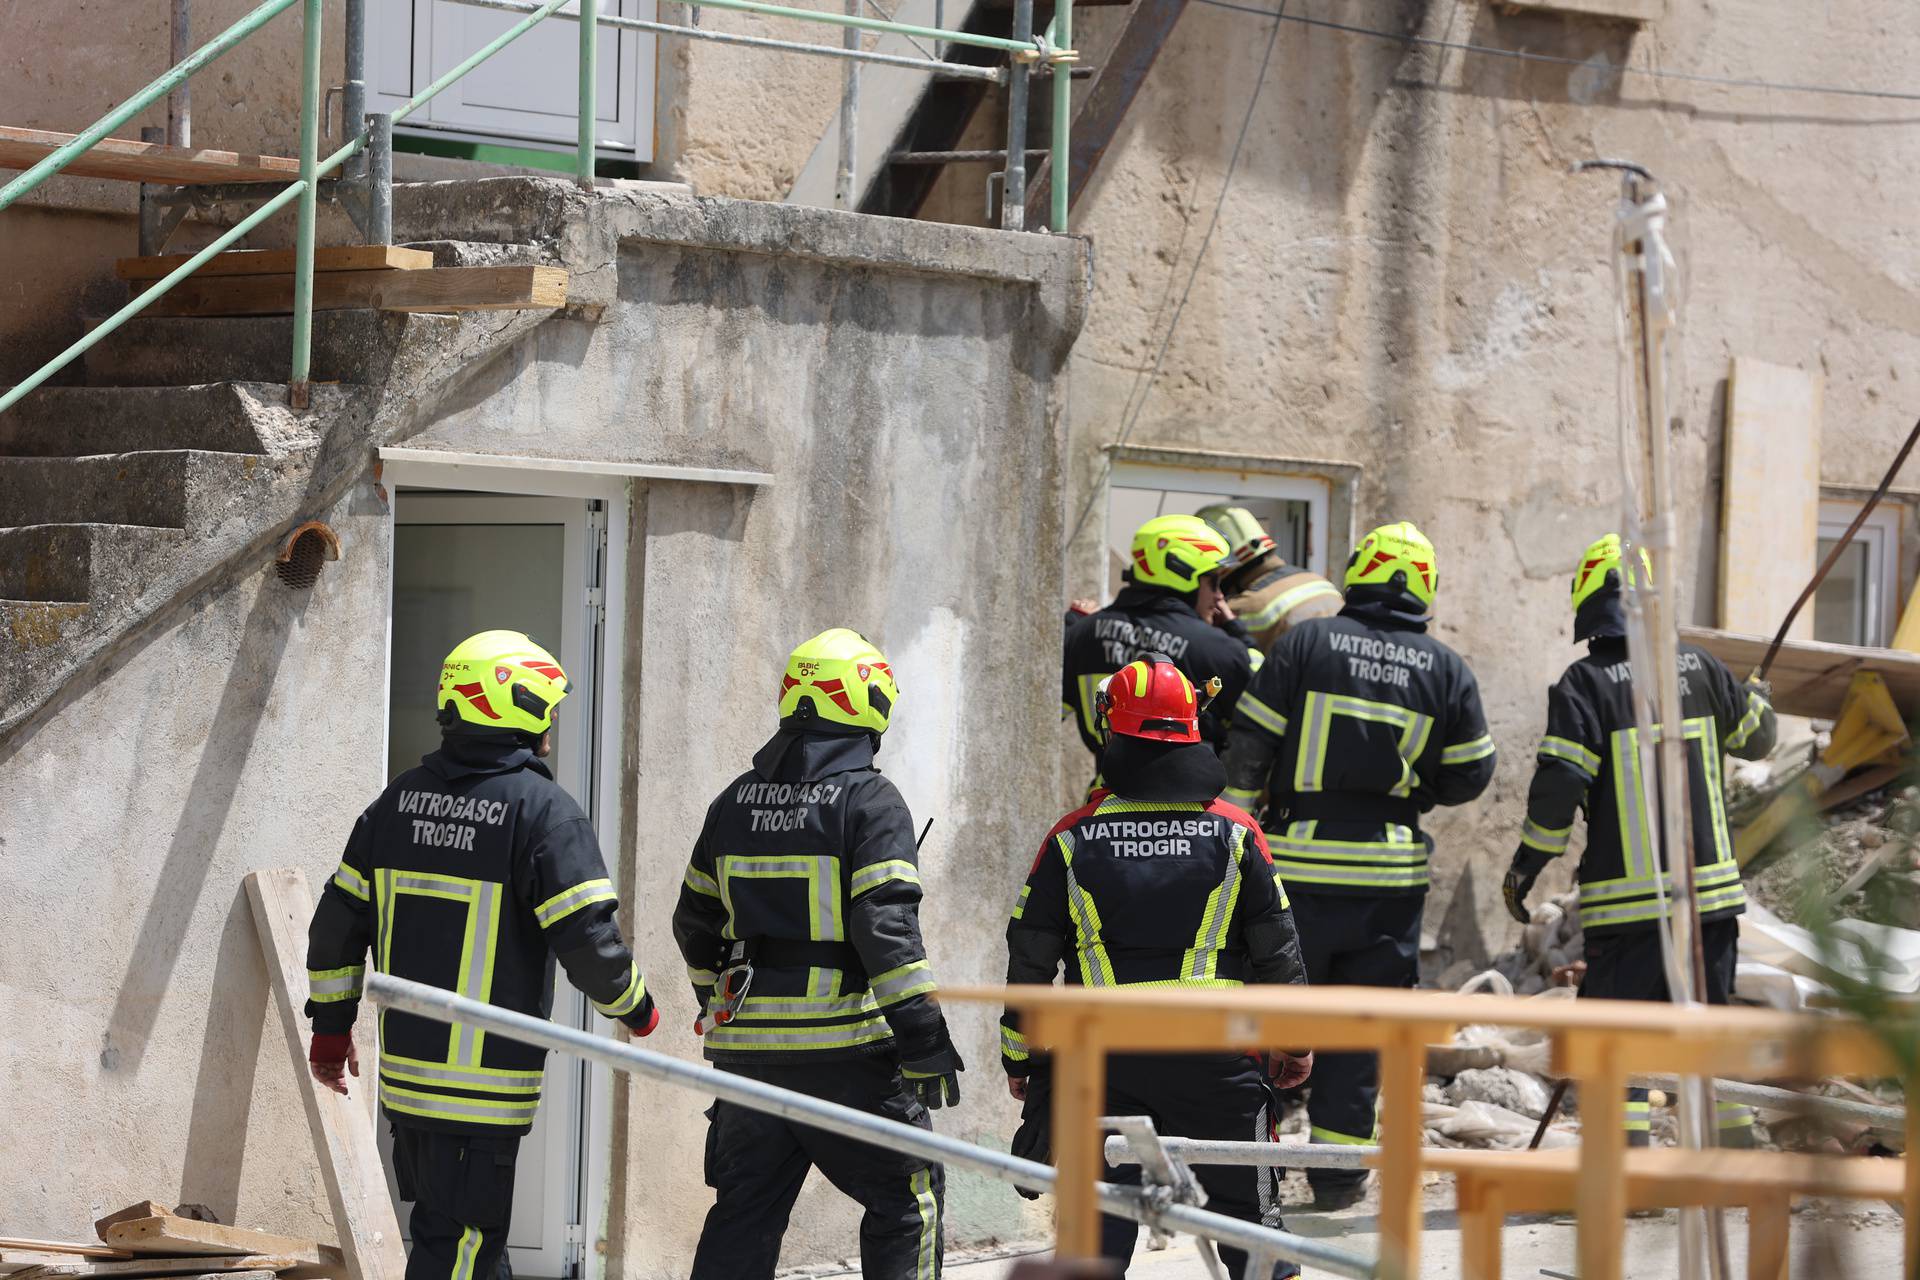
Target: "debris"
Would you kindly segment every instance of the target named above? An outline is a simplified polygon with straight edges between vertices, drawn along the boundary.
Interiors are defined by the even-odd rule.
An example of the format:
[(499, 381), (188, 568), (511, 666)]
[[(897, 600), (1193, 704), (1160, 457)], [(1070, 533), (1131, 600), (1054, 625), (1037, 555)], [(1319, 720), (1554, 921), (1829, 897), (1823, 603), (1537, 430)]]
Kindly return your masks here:
[(1475, 1101), (1487, 1103), (1536, 1119), (1545, 1113), (1549, 1092), (1547, 1085), (1535, 1075), (1505, 1067), (1464, 1069), (1444, 1088), (1447, 1102), (1460, 1106)]

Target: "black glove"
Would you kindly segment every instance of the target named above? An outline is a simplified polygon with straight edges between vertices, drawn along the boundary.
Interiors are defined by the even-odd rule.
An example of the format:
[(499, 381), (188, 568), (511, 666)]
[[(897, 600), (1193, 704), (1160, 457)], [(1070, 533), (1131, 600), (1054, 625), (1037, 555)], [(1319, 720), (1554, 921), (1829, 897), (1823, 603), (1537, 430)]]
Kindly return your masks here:
[(957, 1051), (949, 1041), (944, 1047), (922, 1056), (901, 1060), (901, 1074), (906, 1085), (929, 1111), (959, 1103), (961, 1097), (957, 1076), (965, 1067)]
[(1525, 900), (1541, 872), (1552, 859), (1551, 855), (1523, 844), (1516, 852), (1503, 882), (1503, 896), (1510, 915), (1522, 925), (1531, 923), (1531, 916), (1525, 905)]
[[(1046, 1164), (1052, 1163), (1051, 1136), (1051, 1069), (1045, 1064), (1035, 1064), (1027, 1079), (1027, 1093), (1023, 1102), (1021, 1122), (1011, 1141), (1010, 1151), (1014, 1156)], [(1038, 1200), (1042, 1193), (1024, 1188), (1015, 1188), (1019, 1195), (1028, 1200)]]

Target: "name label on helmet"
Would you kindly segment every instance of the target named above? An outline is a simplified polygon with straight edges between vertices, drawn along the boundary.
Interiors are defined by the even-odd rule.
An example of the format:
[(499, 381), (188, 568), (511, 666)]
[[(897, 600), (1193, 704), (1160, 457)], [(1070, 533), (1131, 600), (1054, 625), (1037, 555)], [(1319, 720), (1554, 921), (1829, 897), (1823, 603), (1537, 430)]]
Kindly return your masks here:
[(1095, 617), (1094, 636), (1102, 643), (1107, 661), (1117, 669), (1127, 665), (1146, 653), (1158, 653), (1176, 662), (1185, 657), (1191, 643), (1187, 638), (1122, 617)]

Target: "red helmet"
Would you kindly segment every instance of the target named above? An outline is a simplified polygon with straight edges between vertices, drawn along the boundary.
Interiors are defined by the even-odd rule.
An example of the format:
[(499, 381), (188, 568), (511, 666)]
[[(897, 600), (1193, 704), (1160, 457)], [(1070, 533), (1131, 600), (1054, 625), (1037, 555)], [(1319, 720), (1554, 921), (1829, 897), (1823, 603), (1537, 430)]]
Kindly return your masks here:
[(1200, 741), (1198, 720), (1202, 705), (1190, 680), (1168, 660), (1154, 655), (1136, 661), (1106, 679), (1096, 696), (1096, 708), (1111, 732), (1127, 736), (1173, 742), (1191, 743)]

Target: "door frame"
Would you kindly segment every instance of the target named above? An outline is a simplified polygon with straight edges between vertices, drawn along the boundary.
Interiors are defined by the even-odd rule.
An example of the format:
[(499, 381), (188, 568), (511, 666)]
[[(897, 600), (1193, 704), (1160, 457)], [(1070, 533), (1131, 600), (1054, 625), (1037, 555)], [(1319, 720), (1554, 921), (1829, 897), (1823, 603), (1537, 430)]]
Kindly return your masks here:
[[(589, 697), (595, 716), (581, 740), (592, 747), (593, 787), (590, 803), (583, 803), (604, 843), (619, 838), (622, 819), (620, 764), (625, 725), (622, 655), (626, 652), (628, 538), (637, 494), (631, 475), (566, 471), (540, 466), (471, 465), (463, 454), (443, 460), (392, 457), (383, 449), (380, 481), (395, 493), (400, 488), (462, 492), (506, 498), (554, 499), (604, 502), (604, 574), (600, 589), (599, 652), (585, 667), (591, 674)], [(611, 1071), (603, 1065), (590, 1062), (583, 1100), (583, 1126), (579, 1135), (580, 1239), (570, 1241), (582, 1280), (599, 1280), (604, 1271), (606, 1253), (594, 1244), (605, 1232), (611, 1176)], [(386, 653), (391, 654), (393, 612), (391, 559), (387, 576)], [(388, 544), (392, 548), (399, 504), (390, 498), (387, 504)], [(609, 871), (619, 888), (622, 858), (611, 857)], [(599, 1034), (611, 1035), (612, 1022), (596, 1015)], [(383, 723), (382, 759), (388, 753)]]

